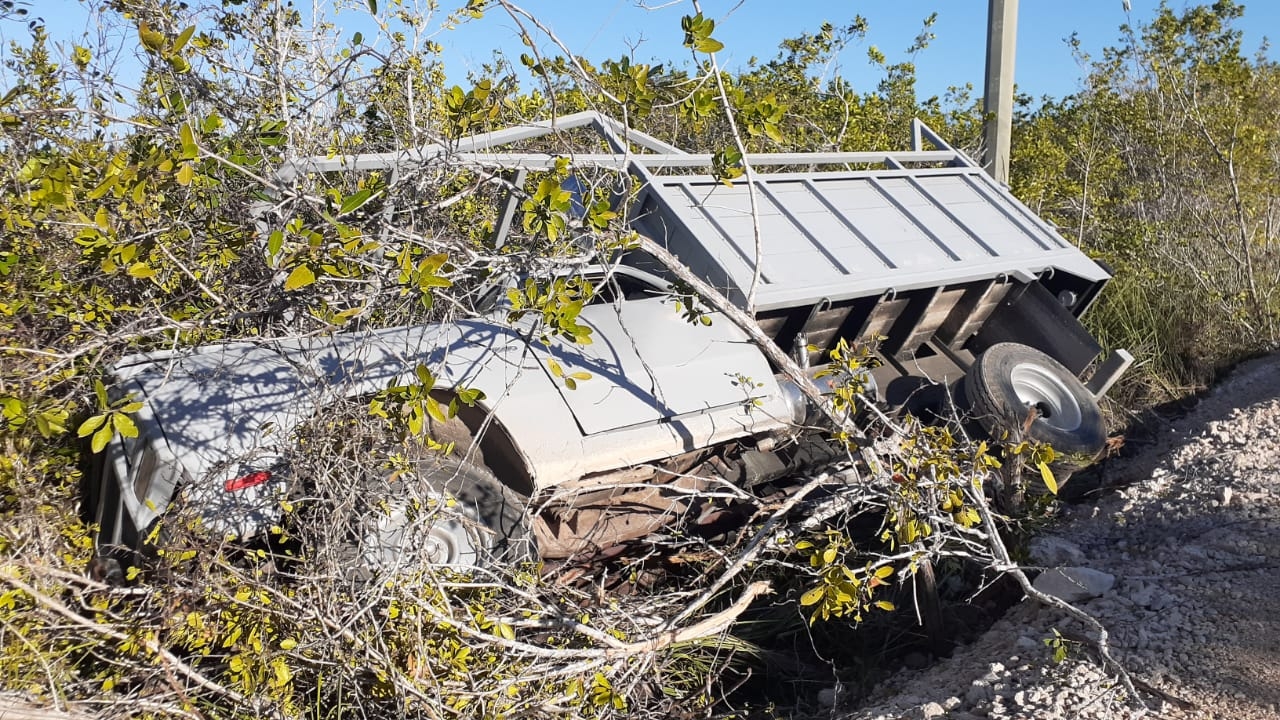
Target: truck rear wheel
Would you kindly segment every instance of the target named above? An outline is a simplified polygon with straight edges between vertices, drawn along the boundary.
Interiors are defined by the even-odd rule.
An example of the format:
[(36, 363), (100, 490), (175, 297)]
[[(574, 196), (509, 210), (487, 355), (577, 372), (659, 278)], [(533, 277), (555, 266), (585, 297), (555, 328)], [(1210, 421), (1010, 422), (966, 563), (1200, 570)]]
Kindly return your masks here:
[(1039, 350), (1016, 343), (1000, 343), (990, 347), (975, 360), (965, 377), (963, 393), (975, 420), (994, 438), (1001, 438), (1006, 432), (1022, 429), (1032, 409), (1037, 413), (1022, 439), (1049, 445), (1055, 452), (1055, 461), (1049, 465), (1060, 485), (1073, 473), (1089, 465), (1102, 451), (1107, 437), (1101, 411), (1095, 399), (1077, 377), (1055, 360)]
[(423, 565), (434, 565), (461, 568), (487, 567), (532, 557), (532, 542), (525, 515), (526, 500), (503, 484), (486, 469), (452, 458), (433, 456), (414, 461), (408, 471), (380, 480), (380, 486), (370, 487), (366, 513), (360, 521), (358, 530), (359, 560), (370, 570), (395, 572)]

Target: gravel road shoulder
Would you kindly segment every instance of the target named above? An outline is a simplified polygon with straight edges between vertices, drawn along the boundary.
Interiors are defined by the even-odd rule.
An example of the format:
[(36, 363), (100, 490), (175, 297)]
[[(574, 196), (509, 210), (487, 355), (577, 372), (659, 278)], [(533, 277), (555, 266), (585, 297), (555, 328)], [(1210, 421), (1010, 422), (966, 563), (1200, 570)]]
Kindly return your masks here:
[[(1115, 583), (1099, 596), (1078, 605), (1104, 623), (1112, 634), (1112, 649), (1138, 682), (1149, 711), (1132, 705), (1117, 682), (1099, 663), (1084, 627), (1058, 611), (1024, 600), (975, 642), (925, 670), (899, 672), (875, 690), (862, 708), (842, 716), (883, 720), (894, 718), (1094, 718), (1110, 720), (1145, 717), (1184, 718), (1280, 718), (1280, 467), (1280, 354), (1244, 363), (1204, 397), (1190, 413), (1166, 427), (1150, 445), (1130, 457), (1110, 461), (1103, 470), (1104, 486), (1116, 489), (1067, 508), (1034, 556), (1046, 566), (1059, 564), (1089, 568), (1115, 577)], [(1055, 638), (1055, 630), (1063, 636), (1068, 657), (1058, 662), (1046, 640)]]

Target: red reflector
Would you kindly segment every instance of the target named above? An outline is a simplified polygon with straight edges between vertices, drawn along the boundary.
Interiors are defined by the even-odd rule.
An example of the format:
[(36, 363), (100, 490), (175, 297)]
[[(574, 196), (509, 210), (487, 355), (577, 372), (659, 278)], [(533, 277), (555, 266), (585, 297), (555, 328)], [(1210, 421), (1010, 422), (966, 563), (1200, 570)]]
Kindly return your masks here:
[(256, 471), (244, 476), (226, 481), (224, 485), (224, 490), (228, 492), (234, 492), (253, 487), (262, 484), (271, 478), (271, 473), (267, 471)]

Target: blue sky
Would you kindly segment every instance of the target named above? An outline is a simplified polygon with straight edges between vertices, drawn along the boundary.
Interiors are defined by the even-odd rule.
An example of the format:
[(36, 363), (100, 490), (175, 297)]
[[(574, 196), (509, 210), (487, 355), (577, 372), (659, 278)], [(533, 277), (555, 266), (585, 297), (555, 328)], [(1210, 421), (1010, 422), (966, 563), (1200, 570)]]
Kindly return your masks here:
[[(715, 36), (727, 45), (719, 60), (727, 69), (741, 67), (752, 55), (766, 60), (775, 54), (780, 40), (820, 28), (822, 21), (846, 25), (859, 13), (869, 21), (867, 40), (847, 50), (839, 60), (839, 72), (861, 89), (872, 89), (879, 77), (865, 60), (867, 47), (874, 44), (893, 61), (902, 60), (929, 13), (938, 12), (933, 45), (916, 58), (921, 96), (941, 94), (949, 87), (973, 83), (979, 96), (984, 67), (987, 0), (702, 0), (703, 14), (718, 21)], [(1078, 89), (1082, 72), (1064, 40), (1077, 31), (1086, 49), (1095, 53), (1118, 40), (1121, 23), (1148, 21), (1158, 6), (1158, 0), (1132, 0), (1132, 13), (1126, 14), (1121, 0), (1021, 0), (1015, 77), (1020, 92), (1061, 97)], [(656, 60), (678, 65), (688, 60), (688, 51), (681, 47), (680, 17), (693, 11), (689, 0), (522, 0), (518, 4), (535, 14), (579, 54), (597, 60), (630, 52), (641, 62)], [(490, 11), (483, 20), (437, 34), (435, 40), (445, 46), (445, 63), (453, 81), (462, 83), (467, 69), (476, 69), (499, 48), (514, 60), (523, 52), (513, 21), (500, 10)], [(54, 39), (81, 35), (91, 25), (79, 0), (33, 0), (34, 13), (44, 17)], [(1254, 0), (1245, 3), (1246, 51), (1255, 51), (1269, 30), (1280, 27), (1280, 1)], [(349, 10), (337, 18), (344, 29), (372, 35), (367, 13)], [(464, 0), (442, 0), (445, 7), (461, 6)], [(1192, 3), (1170, 0), (1169, 5), (1177, 10)], [(9, 27), (4, 34), (13, 38), (17, 28)], [(311, 5), (307, 0), (295, 0), (302, 7)]]

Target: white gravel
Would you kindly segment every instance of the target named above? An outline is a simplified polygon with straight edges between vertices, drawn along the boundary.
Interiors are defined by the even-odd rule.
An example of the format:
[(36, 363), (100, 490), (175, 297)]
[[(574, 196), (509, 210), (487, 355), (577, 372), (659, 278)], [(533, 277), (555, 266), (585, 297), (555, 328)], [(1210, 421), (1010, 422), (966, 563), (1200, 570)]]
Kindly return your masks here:
[[(1105, 485), (1122, 489), (1065, 509), (1061, 522), (1045, 531), (1053, 536), (1051, 554), (1117, 578), (1110, 590), (1079, 605), (1104, 623), (1112, 634), (1113, 652), (1130, 671), (1149, 710), (1136, 706), (1099, 662), (1082, 626), (1058, 611), (1024, 600), (974, 643), (957, 649), (952, 657), (922, 670), (899, 672), (875, 690), (862, 708), (842, 716), (862, 719), (932, 718), (1123, 719), (1143, 717), (1224, 719), (1280, 719), (1280, 355), (1276, 355), (1244, 364), (1216, 387), (1190, 413), (1163, 431), (1160, 439), (1134, 457), (1110, 461), (1103, 471)], [(1068, 639), (1068, 658), (1057, 663), (1045, 642), (1057, 629)]]

